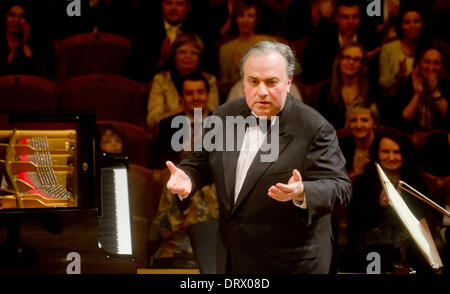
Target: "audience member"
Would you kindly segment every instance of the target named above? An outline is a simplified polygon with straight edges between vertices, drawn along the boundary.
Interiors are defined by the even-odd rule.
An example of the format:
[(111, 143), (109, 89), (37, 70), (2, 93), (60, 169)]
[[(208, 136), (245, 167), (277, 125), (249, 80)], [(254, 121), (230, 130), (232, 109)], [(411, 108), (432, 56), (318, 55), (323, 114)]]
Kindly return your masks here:
[[(235, 23), (236, 11), (237, 6), (241, 0), (226, 0), (212, 5), (211, 19), (210, 23), (213, 27), (215, 34), (214, 40), (221, 40), (237, 36), (239, 32)], [(280, 24), (281, 14), (268, 4), (267, 1), (261, 0), (255, 0), (256, 4), (258, 7), (258, 18), (265, 21), (259, 21), (257, 31), (261, 33), (270, 34), (278, 34), (278, 22)], [(278, 2), (284, 2), (282, 1), (277, 1)]]
[(376, 26), (376, 30), (377, 34), (381, 36), (381, 43), (383, 44), (392, 41), (398, 37), (396, 30), (396, 22), (399, 12), (400, 12), (401, 2), (400, 0), (383, 0), (382, 22)]
[(97, 134), (98, 132), (97, 138), (99, 138), (100, 150), (107, 153), (115, 154), (119, 154), (126, 153), (124, 150), (124, 135), (118, 130), (113, 126), (109, 124), (98, 125)]
[(35, 75), (52, 79), (54, 76), (54, 58), (52, 44), (41, 38), (37, 37), (32, 29), (32, 23), (29, 16), (30, 12), (22, 1), (13, 1), (8, 3), (5, 20), (5, 25), (4, 34), (0, 43), (0, 75), (17, 74)]
[(289, 8), (288, 8), (285, 22), (285, 26), (282, 33), (285, 38), (289, 40), (297, 40), (309, 37), (322, 21), (327, 23), (331, 21), (334, 5), (334, 0), (309, 0), (307, 1), (290, 1)]
[[(161, 242), (159, 247), (154, 256), (153, 267), (200, 268), (201, 273), (215, 273), (215, 236), (217, 228), (218, 206), (214, 184), (197, 191), (188, 207), (178, 208), (176, 199), (178, 196), (173, 194), (166, 188), (162, 193), (157, 217), (153, 224), (154, 228), (152, 241)], [(191, 138), (182, 137), (185, 141), (180, 143), (185, 148), (181, 151), (175, 151), (172, 145), (172, 136), (180, 129), (172, 128), (171, 124), (176, 115), (172, 116), (161, 121), (159, 135), (155, 145), (155, 155), (160, 159), (155, 167), (161, 169), (165, 167), (165, 161), (170, 160), (177, 163), (192, 150), (195, 136), (201, 140), (201, 132), (196, 133), (194, 118), (194, 109), (201, 109), (201, 121), (208, 113), (207, 106), (209, 87), (208, 82), (202, 74), (193, 74), (184, 78), (182, 85), (182, 100), (183, 110), (182, 114), (188, 120), (191, 131)]]
[(245, 52), (253, 45), (263, 40), (275, 41), (276, 38), (266, 35), (258, 34), (256, 28), (259, 18), (259, 8), (256, 0), (244, 0), (236, 2), (234, 10), (235, 15), (234, 22), (238, 29), (238, 36), (230, 41), (220, 46), (219, 51), (220, 80), (223, 93), (228, 93), (233, 84), (237, 82), (240, 78), (240, 61)]
[(369, 82), (366, 75), (367, 67), (367, 61), (366, 52), (364, 48), (361, 44), (354, 41), (350, 41), (343, 45), (336, 56), (332, 68), (332, 74), (330, 82), (323, 85), (320, 90), (318, 105), (319, 112), (337, 129), (345, 127), (345, 114), (347, 106), (359, 99), (365, 100), (369, 99)]
[(413, 143), (420, 148), (419, 144), (428, 132), (439, 129), (445, 129), (448, 106), (448, 100), (450, 96), (450, 81), (444, 77), (443, 62), (443, 55), (437, 47), (429, 47), (422, 52), (405, 86), (400, 89), (397, 94), (397, 98), (399, 105), (399, 110), (402, 120), (401, 125), (403, 130), (413, 133)]
[(333, 60), (340, 48), (346, 43), (350, 41), (357, 41), (362, 44), (367, 52), (367, 57), (370, 61), (376, 56), (380, 49), (373, 32), (367, 32), (360, 26), (361, 14), (361, 3), (358, 1), (346, 0), (336, 1), (333, 15), (334, 23), (331, 24), (325, 21), (319, 24), (317, 28), (310, 37), (306, 46), (302, 61), (303, 69), (303, 82), (310, 84), (314, 84), (326, 80), (330, 78)]
[(424, 30), (424, 25), (423, 18), (420, 11), (415, 8), (409, 7), (400, 12), (398, 17), (397, 32), (399, 39), (393, 41), (382, 45), (379, 61), (379, 85), (383, 88), (385, 96), (391, 96), (395, 95), (396, 90), (404, 84), (412, 70), (416, 52), (421, 50), (425, 41)]
[(180, 102), (181, 90), (181, 84), (183, 77), (194, 72), (200, 72), (207, 78), (210, 88), (210, 92), (207, 105), (208, 111), (213, 111), (219, 104), (219, 96), (216, 79), (213, 75), (204, 72), (200, 67), (199, 61), (204, 47), (201, 39), (196, 35), (192, 33), (182, 33), (177, 36), (172, 46), (169, 69), (160, 72), (154, 76), (153, 81), (148, 100), (147, 119), (147, 123), (149, 130), (153, 130), (162, 119), (180, 113), (183, 109)]
[(353, 181), (362, 174), (363, 174), (369, 164), (373, 159), (374, 149), (376, 144), (374, 144), (377, 140), (377, 135), (376, 130), (379, 125), (380, 120), (377, 105), (373, 102), (361, 100), (357, 100), (348, 106), (346, 113), (346, 122), (345, 127), (349, 130), (351, 135), (341, 138), (339, 142), (340, 147), (346, 160), (346, 167), (349, 178)]
[(354, 181), (352, 200), (347, 210), (348, 224), (349, 255), (347, 261), (354, 262), (351, 270), (365, 272), (367, 264), (366, 257), (369, 252), (378, 252), (381, 256), (381, 269), (383, 273), (395, 273), (397, 266), (406, 267), (411, 267), (418, 272), (426, 271), (430, 269), (409, 236), (408, 232), (399, 220), (394, 210), (389, 204), (388, 198), (382, 187), (374, 162), (378, 162), (413, 214), (419, 220), (426, 215), (427, 208), (425, 204), (413, 196), (398, 188), (398, 181), (402, 180), (420, 191), (426, 192), (426, 188), (417, 166), (417, 161), (414, 156), (415, 152), (408, 138), (403, 133), (396, 129), (385, 128), (379, 135), (379, 140), (376, 144), (377, 149), (376, 156), (363, 174)]
[[(141, 82), (147, 82), (152, 79), (155, 74), (164, 69), (167, 69), (173, 44), (179, 33), (196, 33), (206, 44), (206, 50), (203, 57), (207, 57), (207, 62), (204, 63), (209, 70), (217, 68), (217, 60), (212, 58), (208, 41), (204, 36), (205, 24), (199, 22), (193, 18), (191, 8), (191, 0), (162, 0), (158, 1), (142, 1), (137, 9), (138, 11), (136, 17), (132, 48), (129, 65), (129, 76), (134, 79)], [(215, 59), (217, 57), (213, 54)]]

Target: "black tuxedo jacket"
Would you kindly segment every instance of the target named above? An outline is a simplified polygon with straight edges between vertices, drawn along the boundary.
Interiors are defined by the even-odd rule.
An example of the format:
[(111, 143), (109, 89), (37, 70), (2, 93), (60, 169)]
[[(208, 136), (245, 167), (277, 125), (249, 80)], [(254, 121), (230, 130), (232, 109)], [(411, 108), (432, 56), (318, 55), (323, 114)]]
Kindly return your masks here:
[[(339, 148), (334, 128), (315, 110), (288, 95), (285, 106), (279, 115), (279, 158), (273, 162), (261, 162), (260, 157), (262, 153), (261, 148), (249, 169), (236, 203), (234, 203), (234, 193), (236, 169), (239, 151), (209, 151), (193, 152), (180, 163), (179, 167), (186, 172), (192, 181), (194, 191), (213, 181), (216, 185), (219, 203), (219, 226), (217, 240), (217, 272), (222, 273), (229, 271), (236, 273), (329, 273), (333, 249), (330, 218), (332, 211), (348, 204), (351, 196), (351, 184), (345, 169), (345, 160)], [(301, 174), (306, 194), (307, 209), (298, 208), (292, 201), (278, 202), (267, 195), (269, 187), (279, 182), (287, 183), (292, 174), (293, 169), (298, 169)], [(246, 117), (252, 113), (242, 97), (229, 102), (219, 107), (215, 113), (226, 124), (226, 116), (241, 116)], [(231, 138), (224, 137), (225, 142)], [(267, 137), (271, 136), (271, 129)]]

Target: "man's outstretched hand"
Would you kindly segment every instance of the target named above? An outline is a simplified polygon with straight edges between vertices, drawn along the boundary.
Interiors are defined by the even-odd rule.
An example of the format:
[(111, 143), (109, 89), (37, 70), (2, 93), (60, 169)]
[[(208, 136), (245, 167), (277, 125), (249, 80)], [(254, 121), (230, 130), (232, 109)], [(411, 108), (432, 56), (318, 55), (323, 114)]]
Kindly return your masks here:
[(305, 193), (304, 192), (304, 186), (302, 182), (302, 178), (298, 170), (294, 168), (293, 174), (289, 180), (288, 184), (278, 183), (274, 186), (271, 186), (268, 191), (268, 196), (269, 196), (278, 201), (285, 202), (285, 201), (296, 200), (303, 203)]
[(169, 169), (171, 173), (170, 179), (169, 180), (167, 184), (167, 187), (172, 193), (177, 194), (183, 197), (184, 197), (188, 196), (191, 192), (192, 188), (192, 184), (190, 178), (180, 169), (175, 166), (171, 161), (167, 161), (166, 164)]

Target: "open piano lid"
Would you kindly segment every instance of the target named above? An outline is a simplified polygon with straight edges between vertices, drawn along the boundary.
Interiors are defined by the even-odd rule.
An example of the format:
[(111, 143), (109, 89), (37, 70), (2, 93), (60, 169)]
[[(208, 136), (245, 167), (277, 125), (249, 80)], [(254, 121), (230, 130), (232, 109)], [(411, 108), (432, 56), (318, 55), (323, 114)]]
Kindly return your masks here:
[[(101, 184), (102, 170), (99, 164), (95, 141), (95, 116), (93, 112), (62, 113), (23, 112), (8, 114), (7, 120), (0, 118), (0, 131), (3, 136), (3, 149), (10, 158), (0, 159), (3, 164), (13, 176), (9, 182), (16, 181), (11, 189), (3, 189), (0, 200), (12, 207), (0, 207), (0, 233), (5, 237), (0, 240), (0, 273), (136, 273), (136, 265), (133, 258), (130, 228), (126, 237), (128, 243), (124, 249), (114, 251), (117, 245), (100, 244), (101, 235), (111, 238), (111, 233), (117, 234), (117, 229), (104, 233), (105, 224), (100, 225), (102, 214), (102, 194)], [(39, 205), (37, 199), (45, 196), (33, 192), (31, 188), (42, 188), (44, 185), (32, 185), (27, 182), (26, 176), (35, 184), (36, 179), (42, 179), (46, 174), (38, 174), (39, 165), (42, 161), (42, 155), (37, 152), (47, 152), (51, 154), (43, 159), (52, 161), (51, 166), (55, 176), (64, 189), (56, 188), (72, 193), (73, 197), (64, 203), (64, 199), (38, 199), (46, 205)], [(126, 164), (120, 164), (118, 170), (122, 177), (126, 174)], [(105, 167), (109, 170), (115, 170), (111, 162)], [(42, 190), (46, 196), (50, 196), (49, 190)], [(42, 137), (46, 137), (46, 141), (42, 144)], [(5, 180), (6, 188), (11, 188)], [(5, 196), (9, 190), (13, 194)], [(18, 174), (24, 172), (25, 176)]]

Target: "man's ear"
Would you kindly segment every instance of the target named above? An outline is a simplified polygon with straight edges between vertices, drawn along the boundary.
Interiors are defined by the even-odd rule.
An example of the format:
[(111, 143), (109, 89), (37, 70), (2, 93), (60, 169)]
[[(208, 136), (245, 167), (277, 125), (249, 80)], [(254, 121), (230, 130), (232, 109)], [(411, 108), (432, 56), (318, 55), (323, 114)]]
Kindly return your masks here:
[(289, 94), (290, 90), (293, 80), (293, 77), (290, 77), (288, 83), (288, 92)]

